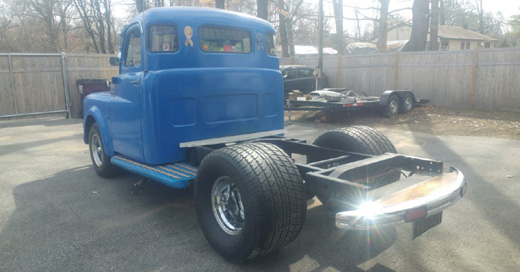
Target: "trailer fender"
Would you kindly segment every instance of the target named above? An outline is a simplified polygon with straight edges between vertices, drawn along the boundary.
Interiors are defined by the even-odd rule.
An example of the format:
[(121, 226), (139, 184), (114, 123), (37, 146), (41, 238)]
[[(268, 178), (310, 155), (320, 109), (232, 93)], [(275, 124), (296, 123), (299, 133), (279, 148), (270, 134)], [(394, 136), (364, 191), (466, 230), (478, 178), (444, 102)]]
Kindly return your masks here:
[(104, 150), (107, 156), (114, 156), (114, 150), (112, 140), (110, 136), (111, 135), (106, 121), (103, 117), (101, 112), (97, 106), (93, 106), (85, 113), (84, 124), (84, 134), (83, 138), (85, 144), (88, 144), (88, 137), (91, 125), (96, 122), (100, 131), (103, 143)]
[(386, 107), (389, 97), (393, 94), (394, 94), (399, 98), (400, 102), (402, 101), (404, 96), (408, 94), (410, 94), (411, 95), (414, 102), (415, 104), (416, 100), (415, 97), (413, 93), (414, 92), (403, 90), (386, 90), (380, 97), (379, 106), (382, 107)]

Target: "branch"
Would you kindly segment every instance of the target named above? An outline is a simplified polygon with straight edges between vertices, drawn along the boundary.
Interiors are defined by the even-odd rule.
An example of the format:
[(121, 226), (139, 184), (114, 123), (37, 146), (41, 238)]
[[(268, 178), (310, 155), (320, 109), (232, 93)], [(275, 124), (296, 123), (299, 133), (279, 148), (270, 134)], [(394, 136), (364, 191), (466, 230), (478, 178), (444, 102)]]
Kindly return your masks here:
[(380, 9), (373, 7), (361, 8), (356, 6), (344, 5), (342, 6), (344, 7), (351, 8), (361, 10), (377, 10), (377, 11)]
[(413, 8), (400, 8), (402, 9), (398, 9), (390, 11), (388, 14), (390, 14), (405, 10), (410, 10)]

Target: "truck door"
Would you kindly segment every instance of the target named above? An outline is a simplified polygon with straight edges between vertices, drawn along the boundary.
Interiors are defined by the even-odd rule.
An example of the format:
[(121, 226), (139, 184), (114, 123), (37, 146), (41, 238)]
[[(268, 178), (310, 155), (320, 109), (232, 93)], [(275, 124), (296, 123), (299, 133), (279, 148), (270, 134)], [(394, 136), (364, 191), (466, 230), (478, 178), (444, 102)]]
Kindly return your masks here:
[(114, 148), (116, 152), (130, 157), (137, 160), (144, 160), (142, 138), (140, 105), (141, 79), (143, 75), (143, 48), (144, 42), (141, 33), (141, 28), (137, 24), (129, 28), (124, 35), (123, 50), (121, 58), (121, 64), (120, 73), (112, 79), (114, 85), (112, 101), (110, 108), (110, 114), (111, 130)]

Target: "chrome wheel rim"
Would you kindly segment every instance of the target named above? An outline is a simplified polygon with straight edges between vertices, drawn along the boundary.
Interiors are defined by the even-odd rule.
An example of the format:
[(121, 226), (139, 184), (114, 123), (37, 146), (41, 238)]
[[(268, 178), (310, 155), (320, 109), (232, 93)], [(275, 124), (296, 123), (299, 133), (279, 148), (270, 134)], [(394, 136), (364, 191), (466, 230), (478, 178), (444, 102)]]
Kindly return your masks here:
[(240, 194), (233, 181), (228, 176), (220, 176), (215, 182), (212, 188), (211, 199), (212, 207), (215, 218), (222, 229), (227, 233), (231, 235), (236, 235), (240, 233), (244, 225), (245, 215), (243, 206)]
[(101, 140), (97, 134), (94, 134), (92, 137), (90, 145), (91, 145), (91, 151), (92, 157), (96, 166), (100, 167), (101, 166), (103, 162), (102, 157), (103, 150)]
[(395, 99), (391, 101), (389, 107), (391, 112), (395, 114), (396, 112), (397, 114), (398, 108), (398, 104), (397, 99), (396, 101)]
[(407, 111), (411, 110), (412, 106), (413, 106), (412, 99), (411, 97), (407, 97), (405, 101), (405, 107)]

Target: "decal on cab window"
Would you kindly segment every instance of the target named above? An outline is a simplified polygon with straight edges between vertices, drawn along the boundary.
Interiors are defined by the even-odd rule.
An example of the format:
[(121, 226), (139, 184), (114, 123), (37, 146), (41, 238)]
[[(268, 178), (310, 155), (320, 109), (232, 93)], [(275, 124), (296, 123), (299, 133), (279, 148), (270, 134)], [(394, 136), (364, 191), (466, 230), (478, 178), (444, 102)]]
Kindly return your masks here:
[(261, 33), (257, 33), (256, 38), (258, 42), (258, 50), (262, 50), (264, 49), (262, 44), (263, 38), (262, 34)]

